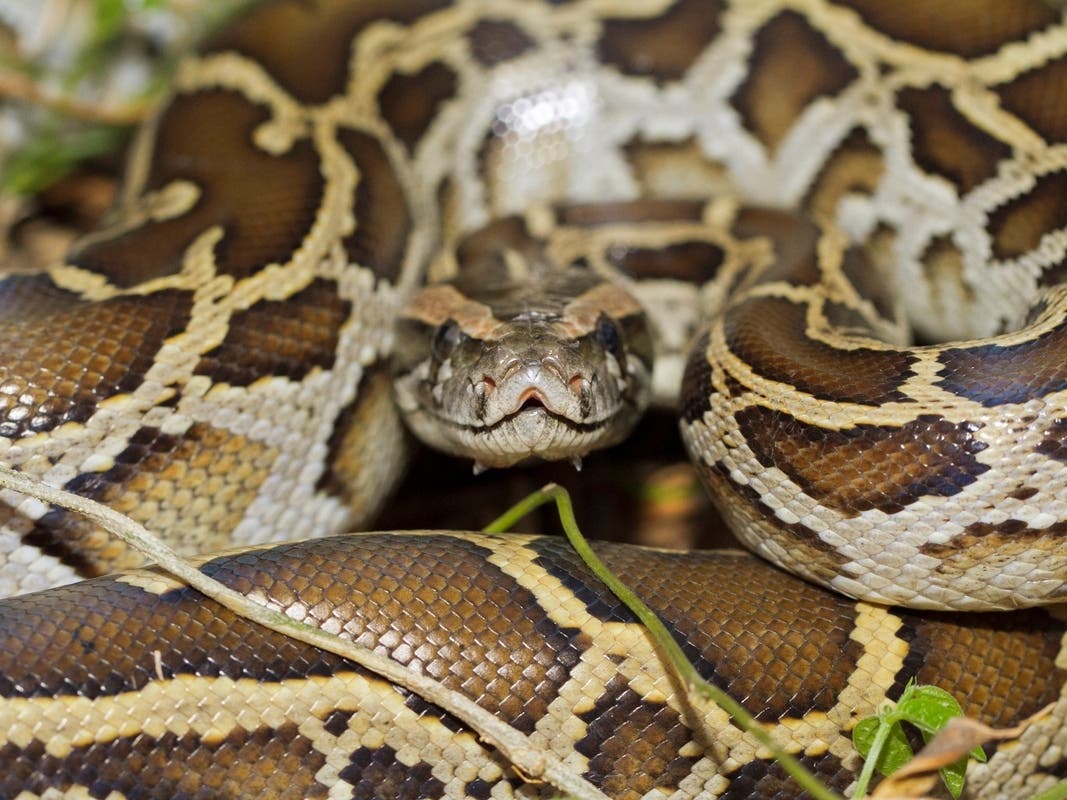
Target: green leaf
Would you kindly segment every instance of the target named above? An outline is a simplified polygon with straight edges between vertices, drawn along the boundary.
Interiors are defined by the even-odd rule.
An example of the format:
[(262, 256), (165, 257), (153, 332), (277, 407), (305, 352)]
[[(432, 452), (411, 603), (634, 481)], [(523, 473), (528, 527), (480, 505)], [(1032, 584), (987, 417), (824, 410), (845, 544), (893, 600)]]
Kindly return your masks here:
[(1061, 781), (1049, 789), (1033, 796), (1030, 800), (1067, 800), (1067, 781)]
[[(927, 685), (919, 686), (909, 684), (893, 712), (899, 718), (916, 726), (921, 732), (925, 741), (929, 741), (954, 717), (963, 716), (962, 708), (952, 695), (939, 687)], [(985, 762), (987, 757), (982, 747), (975, 747), (969, 756), (980, 762)]]
[(12, 154), (3, 166), (0, 176), (0, 187), (19, 194), (28, 195), (39, 191), (53, 183), (75, 167), (78, 163), (86, 158), (115, 150), (122, 140), (122, 133), (119, 129), (106, 127), (91, 128), (65, 132), (41, 131), (35, 139)]
[(94, 19), (94, 36), (99, 40), (108, 39), (117, 34), (122, 27), (127, 16), (124, 0), (96, 0)]
[(965, 780), (965, 775), (968, 764), (968, 757), (964, 757), (951, 765), (938, 770), (943, 781), (954, 799), (958, 799), (962, 792)]
[(880, 728), (888, 727), (885, 741), (874, 768), (887, 777), (913, 758), (914, 753), (899, 722), (879, 717), (868, 717), (858, 722), (853, 731), (853, 744), (863, 758), (867, 759)]
[[(895, 716), (916, 726), (922, 734), (924, 741), (929, 742), (953, 717), (962, 716), (963, 712), (957, 700), (948, 692), (938, 687), (926, 685), (920, 686), (909, 684), (894, 710)], [(953, 798), (957, 798), (962, 794), (969, 757), (963, 757), (951, 765), (940, 769), (939, 773)], [(982, 747), (975, 747), (968, 756), (980, 762), (984, 762), (988, 759)]]
[(909, 685), (903, 693), (894, 710), (894, 715), (915, 725), (924, 735), (928, 734), (932, 735), (944, 727), (952, 717), (962, 716), (962, 708), (952, 695), (936, 686), (921, 686)]
[[(962, 716), (963, 712), (957, 700), (949, 692), (934, 686), (918, 686), (909, 681), (898, 702), (875, 717), (869, 717), (858, 722), (853, 732), (853, 744), (864, 759), (868, 759), (873, 743), (882, 735), (885, 739), (881, 753), (877, 756), (876, 769), (884, 775), (888, 776), (905, 764), (913, 755), (900, 723), (908, 722), (917, 728), (927, 743), (954, 717)], [(954, 799), (962, 794), (969, 757), (981, 762), (988, 760), (982, 747), (976, 747), (970, 754), (951, 765), (940, 769), (939, 773)]]

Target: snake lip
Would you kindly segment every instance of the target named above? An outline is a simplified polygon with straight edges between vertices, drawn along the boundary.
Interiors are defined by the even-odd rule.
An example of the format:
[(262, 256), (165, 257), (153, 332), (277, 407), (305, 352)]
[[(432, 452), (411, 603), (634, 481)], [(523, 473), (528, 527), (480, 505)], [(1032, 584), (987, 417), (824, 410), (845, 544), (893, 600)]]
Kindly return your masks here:
[(438, 417), (441, 421), (456, 429), (464, 430), (476, 434), (488, 433), (514, 423), (523, 416), (543, 416), (574, 431), (582, 433), (593, 433), (601, 429), (610, 422), (611, 416), (590, 422), (581, 422), (573, 419), (565, 414), (551, 410), (541, 402), (528, 400), (515, 410), (502, 416), (490, 423), (481, 424), (457, 422), (444, 417)]
[(456, 419), (437, 413), (432, 415), (437, 421), (437, 434), (440, 447), (454, 454), (475, 459), (477, 471), (539, 461), (572, 460), (582, 458), (591, 451), (612, 445), (626, 435), (640, 411), (626, 400), (608, 410), (607, 414), (589, 422), (575, 420), (566, 414), (551, 410), (534, 392), (524, 392), (525, 399), (522, 404), (488, 423)]

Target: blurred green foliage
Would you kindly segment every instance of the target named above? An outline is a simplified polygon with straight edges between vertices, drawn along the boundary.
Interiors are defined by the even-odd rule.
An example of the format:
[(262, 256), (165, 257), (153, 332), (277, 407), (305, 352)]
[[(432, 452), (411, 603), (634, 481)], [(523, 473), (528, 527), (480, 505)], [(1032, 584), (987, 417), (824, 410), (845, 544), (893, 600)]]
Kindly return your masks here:
[[(190, 43), (221, 24), (235, 12), (249, 4), (249, 0), (203, 0), (199, 4), (181, 3), (181, 11), (171, 8), (171, 0), (86, 0), (91, 23), (79, 32), (80, 40), (63, 43), (73, 51), (73, 58), (61, 65), (22, 59), (13, 54), (0, 52), (0, 69), (36, 82), (47, 82), (50, 99), (58, 93), (60, 100), (77, 97), (80, 88), (106, 86), (108, 74), (133, 53), (145, 63), (148, 73), (142, 89), (128, 96), (111, 96), (100, 105), (125, 104), (132, 108), (149, 106), (164, 93), (178, 56)], [(61, 104), (38, 105), (23, 98), (0, 103), (0, 114), (18, 114), (18, 125), (29, 133), (8, 149), (0, 141), (0, 190), (29, 196), (50, 185), (85, 160), (115, 151), (124, 142), (129, 127), (79, 118), (77, 114), (65, 113)], [(137, 27), (137, 17), (151, 13), (172, 14), (174, 35), (163, 43), (145, 34), (143, 26)]]

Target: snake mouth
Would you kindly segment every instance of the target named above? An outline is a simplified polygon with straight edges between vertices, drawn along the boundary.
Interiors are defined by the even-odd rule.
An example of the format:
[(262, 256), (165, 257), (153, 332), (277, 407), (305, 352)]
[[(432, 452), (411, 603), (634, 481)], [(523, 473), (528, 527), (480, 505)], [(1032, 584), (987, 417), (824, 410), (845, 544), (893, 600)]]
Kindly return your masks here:
[(537, 422), (544, 426), (555, 425), (583, 434), (591, 434), (610, 426), (623, 407), (623, 404), (603, 416), (591, 421), (578, 421), (564, 412), (553, 410), (542, 396), (534, 391), (524, 398), (519, 406), (514, 410), (500, 415), (490, 422), (466, 421), (459, 421), (439, 412), (433, 415), (441, 423), (455, 430), (466, 431), (473, 435), (487, 435), (506, 427), (519, 425), (522, 421)]
[(532, 400), (523, 404), (523, 406), (491, 423), (482, 425), (458, 423), (455, 426), (475, 433), (488, 433), (509, 425), (514, 425), (522, 419), (543, 418), (577, 432), (586, 433), (593, 433), (610, 425), (612, 417), (605, 418), (590, 422), (582, 422), (574, 420), (566, 415), (552, 411), (540, 401)]
[(487, 468), (499, 468), (540, 461), (579, 460), (593, 450), (611, 446), (626, 437), (640, 415), (640, 409), (624, 402), (603, 417), (590, 421), (578, 421), (567, 415), (551, 410), (540, 396), (529, 394), (517, 408), (487, 423), (465, 420), (461, 421), (437, 414), (426, 415), (435, 422), (423, 426), (413, 417), (408, 423), (434, 437), (434, 445), (454, 455), (473, 459), (477, 472)]

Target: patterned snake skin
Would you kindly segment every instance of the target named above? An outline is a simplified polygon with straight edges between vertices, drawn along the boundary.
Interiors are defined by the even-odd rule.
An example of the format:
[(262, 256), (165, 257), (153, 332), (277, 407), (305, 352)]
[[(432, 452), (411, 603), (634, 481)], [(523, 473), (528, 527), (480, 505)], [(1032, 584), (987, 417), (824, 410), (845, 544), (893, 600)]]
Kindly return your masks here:
[[(1052, 714), (969, 772), (969, 797), (1024, 797), (1067, 775), (1066, 616), (1059, 601), (1067, 585), (1067, 294), (1060, 284), (1067, 255), (1067, 21), (1039, 1), (884, 3), (867, 0), (481, 2), (266, 0), (179, 66), (172, 99), (134, 145), (126, 188), (112, 218), (48, 273), (8, 277), (0, 287), (0, 458), (22, 471), (118, 508), (190, 554), (243, 545), (241, 553), (199, 559), (213, 576), (298, 618), (351, 637), (470, 696), (612, 798), (801, 797), (796, 785), (717, 709), (680, 696), (641, 629), (557, 540), (439, 532), (315, 538), (371, 521), (404, 468), (402, 412), (420, 435), (490, 466), (524, 460), (511, 435), (499, 437), (492, 461), (468, 449), (468, 434), (493, 417), (506, 378), (472, 381), (462, 436), (423, 424), (419, 392), (444, 406), (464, 341), (485, 338), (510, 314), (607, 347), (603, 376), (637, 375), (643, 390), (623, 390), (626, 419), (595, 446), (621, 439), (646, 400), (680, 399), (682, 436), (726, 519), (750, 548), (835, 593), (737, 553), (669, 553), (602, 544), (602, 557), (653, 604), (703, 674), (728, 690), (826, 783), (845, 792), (860, 766), (847, 732), (913, 678), (949, 689), (973, 717), (1006, 726), (1053, 702)], [(0, 596), (0, 665), (0, 798), (285, 797), (422, 798), (553, 797), (554, 789), (520, 774), (447, 713), (341, 660), (258, 629), (151, 569), (41, 590), (138, 564), (138, 558), (74, 515), (7, 493), (0, 495)], [(489, 267), (524, 276), (543, 261), (587, 275), (561, 310), (473, 297)], [(609, 381), (559, 367), (559, 394), (591, 433), (607, 415)], [(545, 389), (531, 411), (554, 411), (557, 394)], [(748, 203), (805, 211), (802, 218)]]

